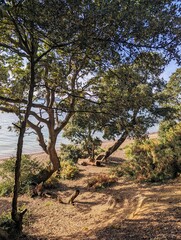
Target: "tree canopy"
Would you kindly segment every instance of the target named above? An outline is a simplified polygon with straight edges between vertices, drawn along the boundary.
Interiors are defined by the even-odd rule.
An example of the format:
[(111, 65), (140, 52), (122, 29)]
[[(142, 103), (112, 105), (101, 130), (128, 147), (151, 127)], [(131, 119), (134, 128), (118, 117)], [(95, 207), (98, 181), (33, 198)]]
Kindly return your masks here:
[[(0, 67), (1, 86), (0, 93), (0, 110), (14, 112), (18, 115), (20, 120), (17, 126), (19, 130), (19, 137), (17, 145), (17, 154), (13, 208), (12, 216), (20, 231), (21, 229), (23, 214), (17, 214), (17, 200), (23, 143), (23, 139), (28, 123), (37, 133), (40, 139), (44, 140), (41, 131), (41, 121), (48, 126), (50, 136), (49, 140), (52, 144), (48, 149), (41, 140), (44, 149), (48, 154), (52, 152), (56, 160), (48, 176), (58, 169), (59, 165), (55, 150), (55, 144), (58, 133), (65, 127), (75, 110), (79, 111), (78, 99), (92, 100), (87, 89), (96, 79), (89, 81), (89, 76), (104, 71), (109, 74), (110, 82), (118, 89), (124, 89), (115, 92), (115, 102), (122, 101), (121, 106), (127, 103), (130, 107), (125, 110), (122, 108), (120, 113), (127, 117), (126, 130), (138, 113), (136, 109), (139, 104), (137, 94), (147, 98), (148, 102), (140, 101), (144, 106), (144, 111), (149, 108), (149, 113), (153, 106), (152, 99), (151, 82), (145, 85), (145, 82), (141, 84), (135, 83), (138, 75), (142, 77), (142, 73), (137, 73), (129, 67), (134, 65), (138, 58), (142, 57), (142, 63), (151, 61), (154, 68), (157, 61), (154, 57), (150, 58), (148, 52), (154, 53), (155, 51), (162, 55), (166, 62), (174, 58), (180, 64), (179, 46), (181, 34), (180, 21), (180, 11), (181, 5), (178, 1), (172, 0), (149, 1), (139, 0), (122, 1), (118, 0), (106, 0), (102, 1), (96, 0), (75, 1), (69, 0), (2, 0), (0, 7)], [(133, 91), (129, 86), (133, 87), (134, 102), (130, 103), (129, 91)], [(117, 69), (114, 74), (120, 74), (122, 78), (111, 77), (112, 69)], [(58, 118), (63, 111), (67, 114), (64, 120)], [(34, 116), (38, 123), (31, 122), (30, 115)], [(44, 98), (44, 103), (37, 105), (37, 101)], [(148, 121), (139, 113), (138, 119)], [(32, 111), (32, 107), (39, 109), (38, 113)], [(111, 110), (111, 104), (107, 103), (106, 108)], [(99, 99), (104, 93), (104, 88), (99, 94)], [(42, 113), (43, 109), (48, 114), (44, 117)], [(108, 84), (110, 93), (114, 90)], [(119, 98), (124, 95), (124, 102)], [(107, 96), (110, 103), (111, 94)], [(108, 81), (104, 75), (104, 81)], [(130, 83), (122, 86), (125, 82)], [(148, 72), (152, 70), (148, 68)]]

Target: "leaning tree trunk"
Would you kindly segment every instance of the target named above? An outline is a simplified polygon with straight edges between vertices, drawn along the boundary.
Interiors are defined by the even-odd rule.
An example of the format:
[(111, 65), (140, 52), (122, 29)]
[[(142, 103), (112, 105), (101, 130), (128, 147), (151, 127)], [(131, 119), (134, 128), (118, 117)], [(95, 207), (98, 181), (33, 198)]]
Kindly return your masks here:
[(103, 161), (107, 161), (108, 157), (112, 155), (121, 145), (126, 139), (128, 135), (127, 131), (125, 131), (121, 136), (114, 144), (114, 145), (109, 148), (106, 152), (102, 159), (100, 160)]
[(50, 141), (47, 148), (47, 153), (49, 157), (50, 163), (50, 167), (42, 170), (36, 175), (33, 178), (33, 183), (38, 184), (46, 182), (52, 175), (54, 173), (57, 171), (59, 172), (60, 170), (60, 161), (58, 156), (57, 153), (55, 145), (56, 141), (52, 142)]
[(28, 97), (28, 102), (27, 107), (25, 112), (24, 121), (21, 123), (19, 137), (18, 136), (17, 150), (15, 168), (15, 178), (13, 195), (12, 204), (12, 211), (11, 213), (13, 221), (16, 223), (17, 230), (21, 232), (22, 230), (22, 224), (23, 216), (26, 211), (25, 209), (22, 213), (18, 213), (18, 194), (20, 183), (19, 178), (20, 180), (21, 168), (21, 164), (23, 145), (23, 141), (27, 122), (31, 108), (33, 99), (34, 88), (35, 82), (35, 68), (34, 59), (32, 56), (31, 61), (31, 79)]

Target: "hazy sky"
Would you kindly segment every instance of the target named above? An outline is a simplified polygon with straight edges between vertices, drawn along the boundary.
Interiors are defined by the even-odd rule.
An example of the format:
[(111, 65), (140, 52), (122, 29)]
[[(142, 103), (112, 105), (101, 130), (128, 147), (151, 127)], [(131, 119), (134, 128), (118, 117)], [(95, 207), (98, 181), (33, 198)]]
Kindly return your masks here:
[(169, 78), (172, 74), (173, 73), (175, 72), (177, 68), (179, 68), (175, 61), (171, 61), (165, 69), (165, 70), (161, 76), (166, 80), (170, 79)]

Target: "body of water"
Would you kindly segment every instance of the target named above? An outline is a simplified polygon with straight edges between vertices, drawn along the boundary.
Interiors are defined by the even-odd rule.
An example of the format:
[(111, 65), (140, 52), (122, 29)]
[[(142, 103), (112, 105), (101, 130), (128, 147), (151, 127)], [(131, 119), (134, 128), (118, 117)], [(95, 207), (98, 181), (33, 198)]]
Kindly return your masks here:
[[(0, 112), (0, 159), (8, 157), (15, 156), (17, 147), (18, 136), (16, 132), (8, 130), (8, 127), (13, 127), (13, 122), (15, 124), (18, 119), (15, 114), (9, 113), (4, 113)], [(33, 133), (29, 134), (27, 131), (25, 135), (24, 142), (23, 153), (25, 154), (29, 154), (41, 152), (43, 151), (39, 144), (37, 140), (37, 136)], [(61, 143), (68, 143), (69, 141), (61, 136), (61, 134), (60, 133), (57, 139), (57, 149), (59, 148)], [(149, 130), (150, 133), (158, 131), (158, 126), (155, 126), (151, 128)], [(44, 131), (44, 135), (47, 141), (48, 136), (47, 131), (47, 130), (45, 127)], [(98, 136), (101, 137), (102, 133), (99, 133)], [(29, 130), (29, 132), (32, 132), (32, 130)]]
[[(16, 123), (18, 119), (15, 114), (9, 113), (4, 113), (0, 112), (0, 159), (8, 157), (15, 156), (17, 147), (18, 135), (16, 132), (8, 130), (8, 126), (13, 127), (12, 123)], [(37, 140), (37, 136), (33, 133), (29, 134), (28, 131), (25, 135), (24, 142), (23, 153), (29, 154), (32, 153), (41, 152), (43, 151), (39, 144)], [(57, 148), (59, 148), (61, 142), (62, 143), (67, 143), (68, 141), (60, 136), (62, 135), (60, 133), (57, 140)], [(47, 132), (45, 128), (44, 133), (47, 139)], [(29, 132), (32, 131), (31, 129)]]

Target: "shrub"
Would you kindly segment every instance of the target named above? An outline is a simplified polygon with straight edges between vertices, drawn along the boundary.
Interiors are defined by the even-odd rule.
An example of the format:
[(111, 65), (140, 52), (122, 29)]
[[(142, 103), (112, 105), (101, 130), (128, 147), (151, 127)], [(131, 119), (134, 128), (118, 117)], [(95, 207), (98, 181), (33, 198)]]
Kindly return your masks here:
[(110, 167), (109, 174), (110, 172), (110, 176), (117, 177), (122, 177), (124, 174), (124, 168), (123, 170), (122, 166), (115, 166), (111, 168)]
[[(28, 155), (23, 155), (22, 158), (21, 168), (20, 185), (20, 193), (23, 193), (29, 191), (29, 184), (32, 180), (33, 176), (37, 173), (42, 169), (41, 165), (34, 159), (30, 159), (30, 156)], [(15, 158), (11, 158), (4, 161), (0, 164), (0, 175), (2, 179), (1, 183), (0, 184), (0, 196), (8, 195), (11, 193), (12, 193), (14, 182), (15, 162), (16, 159)]]
[(79, 171), (77, 167), (74, 162), (70, 161), (61, 161), (60, 163), (61, 169), (60, 173), (60, 177), (64, 179), (72, 179), (77, 175)]
[[(7, 239), (19, 239), (19, 232), (17, 231), (17, 227), (15, 222), (12, 220), (11, 213), (10, 211), (6, 211), (8, 212), (3, 212), (0, 216), (0, 229), (1, 229), (7, 233), (8, 234)], [(23, 220), (23, 224), (28, 225), (29, 223), (29, 218), (30, 216), (28, 212), (24, 215)], [(26, 207), (27, 206), (23, 205), (17, 210), (20, 212), (22, 212)]]
[(10, 195), (13, 191), (13, 187), (14, 181), (11, 179), (7, 180), (9, 181), (4, 181), (4, 179), (1, 183), (0, 181), (0, 196), (6, 196)]
[(87, 186), (91, 188), (103, 188), (111, 186), (111, 185), (117, 181), (117, 178), (113, 176), (111, 176), (107, 174), (100, 174), (87, 180)]
[(164, 132), (159, 139), (145, 140), (138, 140), (134, 142), (134, 143), (127, 147), (126, 152), (128, 159), (124, 165), (124, 172), (130, 176), (139, 180), (144, 181), (151, 181), (153, 182), (158, 181), (162, 181), (166, 179), (175, 178), (181, 171), (181, 124), (179, 123), (174, 126), (169, 128), (168, 130)]
[(84, 154), (81, 148), (75, 145), (69, 144), (65, 145), (67, 144), (61, 144), (60, 148), (60, 152), (61, 152), (60, 158), (62, 161), (69, 160), (70, 160), (76, 163), (77, 162), (79, 158), (81, 158)]
[(58, 178), (61, 176), (57, 176), (57, 173), (55, 173), (45, 182), (44, 182), (43, 186), (47, 189), (54, 189), (58, 187), (60, 183)]
[[(65, 160), (70, 160), (74, 162), (75, 163), (77, 162), (79, 158), (85, 158), (89, 157), (89, 153), (88, 155), (86, 148), (84, 144), (78, 145), (80, 146), (69, 144), (61, 144), (60, 149), (60, 160), (64, 161)], [(101, 153), (105, 151), (101, 148), (102, 147), (97, 146), (96, 145), (94, 152), (95, 155), (99, 155)]]
[(9, 211), (7, 212), (3, 212), (0, 216), (0, 227), (3, 227), (6, 231), (7, 229), (6, 228), (8, 224), (6, 223), (11, 223), (12, 221), (11, 216), (11, 212)]

